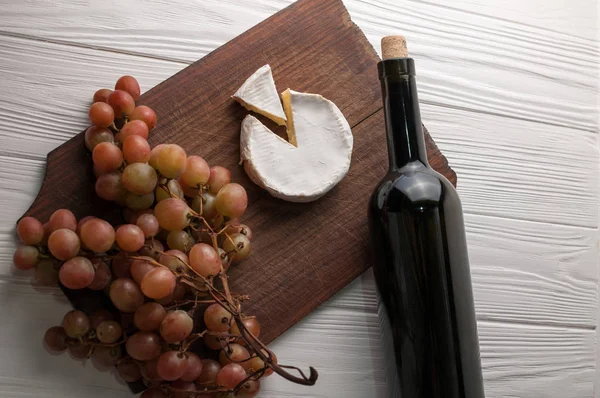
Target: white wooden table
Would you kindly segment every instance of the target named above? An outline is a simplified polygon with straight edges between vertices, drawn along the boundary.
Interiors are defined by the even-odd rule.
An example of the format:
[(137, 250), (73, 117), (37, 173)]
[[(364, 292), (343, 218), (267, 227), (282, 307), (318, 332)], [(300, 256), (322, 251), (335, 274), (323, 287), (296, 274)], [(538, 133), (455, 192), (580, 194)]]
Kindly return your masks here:
[[(596, 381), (596, 358), (598, 231), (598, 5), (596, 0), (345, 0), (351, 14), (377, 49), (380, 37), (394, 32), (407, 35), (411, 54), (417, 60), (423, 120), (459, 175), (459, 189), (465, 209), (487, 397), (593, 397)], [(109, 373), (98, 372), (92, 365), (73, 361), (67, 355), (51, 356), (41, 346), (44, 329), (59, 322), (70, 306), (58, 290), (32, 288), (29, 274), (15, 271), (10, 264), (15, 244), (14, 223), (36, 196), (44, 171), (46, 153), (85, 128), (90, 94), (124, 74), (136, 75), (145, 91), (292, 2), (288, 0), (1, 0), (0, 5), (0, 339), (0, 397), (130, 397), (128, 390)], [(321, 373), (317, 387), (300, 388), (274, 376), (264, 383), (262, 397), (386, 397), (390, 395), (372, 275), (368, 272), (271, 345), (281, 359), (303, 366), (315, 365)]]

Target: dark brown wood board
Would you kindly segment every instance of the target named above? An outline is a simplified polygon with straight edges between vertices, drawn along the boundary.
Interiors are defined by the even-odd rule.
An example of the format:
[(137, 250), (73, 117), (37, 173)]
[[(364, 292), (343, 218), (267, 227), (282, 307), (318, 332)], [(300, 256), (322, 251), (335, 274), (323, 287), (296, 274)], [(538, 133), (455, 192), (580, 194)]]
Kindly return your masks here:
[[(254, 230), (253, 256), (230, 271), (232, 291), (251, 295), (244, 312), (257, 316), (262, 325), (262, 338), (267, 344), (292, 326), (370, 267), (366, 214), (368, 198), (387, 168), (387, 156), (380, 90), (376, 65), (380, 58), (359, 29), (353, 22), (340, 0), (300, 0), (231, 41), (144, 94), (139, 102), (155, 109), (158, 115), (158, 125), (151, 133), (150, 144), (178, 143), (189, 153), (203, 156), (211, 165), (222, 165), (231, 168), (233, 179), (248, 188), (250, 206), (243, 220)], [(289, 87), (297, 91), (318, 93), (336, 103), (352, 126), (355, 141), (351, 168), (345, 179), (322, 199), (308, 204), (289, 203), (274, 198), (251, 182), (239, 164), (239, 139), (241, 121), (248, 112), (229, 98), (253, 72), (269, 62), (280, 92)], [(118, 207), (95, 197), (91, 156), (84, 146), (82, 133), (49, 153), (45, 179), (38, 196), (27, 213), (44, 221), (58, 208), (69, 208), (79, 217), (95, 215), (121, 223)], [(457, 177), (427, 133), (428, 152), (431, 164), (454, 183)]]

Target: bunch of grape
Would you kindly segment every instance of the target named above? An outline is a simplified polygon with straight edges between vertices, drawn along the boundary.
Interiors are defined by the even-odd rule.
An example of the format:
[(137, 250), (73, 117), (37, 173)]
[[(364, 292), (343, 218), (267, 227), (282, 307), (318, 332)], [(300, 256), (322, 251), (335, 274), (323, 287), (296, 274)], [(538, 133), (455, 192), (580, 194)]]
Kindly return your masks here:
[[(125, 224), (115, 227), (103, 219), (89, 216), (78, 219), (67, 209), (56, 210), (45, 224), (32, 217), (25, 217), (17, 224), (17, 232), (22, 244), (14, 254), (14, 265), (21, 270), (35, 269), (35, 279), (42, 285), (61, 285), (68, 289), (88, 289), (105, 292), (115, 308), (88, 314), (75, 310), (66, 313), (61, 326), (52, 327), (45, 334), (46, 345), (53, 352), (69, 351), (74, 358), (93, 358), (98, 364), (117, 367), (119, 375), (127, 382), (142, 382), (149, 388), (142, 393), (141, 398), (178, 397), (218, 397), (233, 394), (237, 397), (255, 397), (260, 389), (260, 379), (275, 372), (290, 380), (304, 384), (314, 384), (317, 375), (312, 367), (310, 378), (293, 376), (278, 365), (276, 356), (259, 341), (260, 325), (256, 318), (244, 314), (241, 309), (245, 296), (235, 296), (229, 290), (227, 272), (230, 266), (249, 257), (251, 249), (252, 231), (238, 220), (246, 210), (248, 202), (246, 191), (240, 184), (232, 183), (230, 171), (220, 166), (211, 167), (200, 156), (188, 156), (183, 148), (174, 144), (161, 144), (150, 150), (147, 140), (149, 132), (156, 124), (156, 115), (150, 107), (134, 105), (141, 91), (134, 77), (124, 76), (118, 80), (114, 91), (103, 89), (96, 92), (89, 114), (93, 125), (85, 133), (85, 144), (91, 152), (97, 177), (95, 190), (100, 197), (122, 205)], [(203, 359), (189, 349), (193, 346), (195, 352), (203, 352)]]

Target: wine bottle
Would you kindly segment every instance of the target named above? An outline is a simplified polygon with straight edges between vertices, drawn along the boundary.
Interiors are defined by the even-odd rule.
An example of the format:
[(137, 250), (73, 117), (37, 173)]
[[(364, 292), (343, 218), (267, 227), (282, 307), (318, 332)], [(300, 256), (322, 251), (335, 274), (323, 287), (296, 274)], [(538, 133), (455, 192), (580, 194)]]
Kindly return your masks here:
[(428, 162), (417, 95), (414, 60), (408, 57), (403, 37), (395, 36), (383, 39), (384, 60), (377, 64), (382, 87), (389, 156), (389, 170), (373, 193), (369, 206), (369, 225), (374, 259), (373, 268), (377, 287), (388, 318), (393, 340), (395, 359), (401, 398), (484, 398), (484, 393), (477, 330), (464, 225), (461, 204), (456, 190), (446, 178), (433, 170)]

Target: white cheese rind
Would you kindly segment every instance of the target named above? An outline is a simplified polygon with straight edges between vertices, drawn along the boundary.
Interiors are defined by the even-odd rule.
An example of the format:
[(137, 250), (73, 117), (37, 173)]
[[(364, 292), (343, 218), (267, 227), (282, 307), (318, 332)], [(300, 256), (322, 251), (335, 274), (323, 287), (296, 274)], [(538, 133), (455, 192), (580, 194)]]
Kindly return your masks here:
[(291, 91), (290, 101), (297, 143), (297, 147), (276, 135), (253, 116), (249, 115), (242, 122), (241, 145), (241, 159), (247, 173), (254, 182), (265, 189), (275, 197), (294, 202), (311, 202), (323, 196), (342, 180), (349, 170), (353, 145), (353, 137), (349, 124), (335, 104), (319, 95), (302, 93)]
[(232, 97), (249, 110), (263, 115), (280, 125), (285, 125), (287, 119), (281, 104), (280, 98), (275, 84), (270, 66), (267, 64), (259, 69), (244, 82), (244, 83)]

